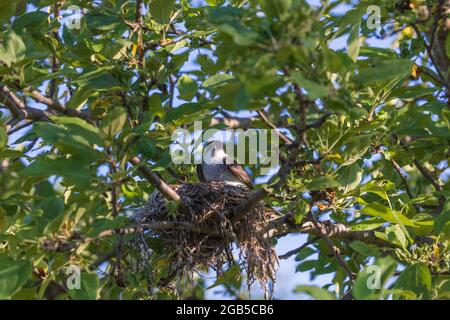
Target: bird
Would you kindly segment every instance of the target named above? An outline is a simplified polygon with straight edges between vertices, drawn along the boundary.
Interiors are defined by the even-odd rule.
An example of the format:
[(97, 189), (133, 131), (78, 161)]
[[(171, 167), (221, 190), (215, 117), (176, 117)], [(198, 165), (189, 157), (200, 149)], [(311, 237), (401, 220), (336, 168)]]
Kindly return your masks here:
[[(234, 162), (230, 164), (230, 158), (225, 152), (223, 143), (216, 140), (208, 142), (205, 147), (205, 156), (202, 164), (198, 164), (196, 168), (198, 179), (202, 182), (211, 182), (209, 181), (223, 182), (228, 185), (234, 186), (238, 186), (246, 188), (253, 189), (253, 185), (252, 180), (242, 167)], [(207, 156), (209, 161), (205, 162), (205, 157)]]

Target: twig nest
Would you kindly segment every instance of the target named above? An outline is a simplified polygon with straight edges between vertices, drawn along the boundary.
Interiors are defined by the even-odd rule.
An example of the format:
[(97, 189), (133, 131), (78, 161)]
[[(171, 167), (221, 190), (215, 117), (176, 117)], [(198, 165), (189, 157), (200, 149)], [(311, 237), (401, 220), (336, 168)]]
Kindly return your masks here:
[(146, 224), (160, 222), (182, 222), (195, 227), (190, 228), (171, 230), (152, 231), (150, 236), (160, 238), (172, 253), (173, 260), (173, 267), (180, 273), (190, 274), (206, 268), (213, 268), (219, 276), (229, 265), (238, 265), (247, 273), (247, 283), (249, 287), (256, 279), (265, 288), (269, 280), (275, 281), (275, 272), (278, 265), (278, 260), (271, 241), (264, 234), (273, 211), (262, 202), (249, 212), (243, 215), (240, 209), (253, 191), (246, 188), (227, 185), (220, 182), (188, 183), (173, 187), (181, 197), (183, 204), (182, 209), (177, 209), (158, 192), (154, 192), (145, 206), (136, 217), (138, 224)]

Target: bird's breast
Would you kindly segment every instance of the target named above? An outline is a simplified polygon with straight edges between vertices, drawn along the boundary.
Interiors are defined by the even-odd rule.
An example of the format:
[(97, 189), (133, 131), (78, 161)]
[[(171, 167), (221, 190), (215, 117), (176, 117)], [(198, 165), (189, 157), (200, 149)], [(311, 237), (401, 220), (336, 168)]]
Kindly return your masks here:
[(203, 164), (202, 167), (203, 175), (206, 181), (220, 181), (223, 179), (223, 175), (226, 168), (226, 164)]

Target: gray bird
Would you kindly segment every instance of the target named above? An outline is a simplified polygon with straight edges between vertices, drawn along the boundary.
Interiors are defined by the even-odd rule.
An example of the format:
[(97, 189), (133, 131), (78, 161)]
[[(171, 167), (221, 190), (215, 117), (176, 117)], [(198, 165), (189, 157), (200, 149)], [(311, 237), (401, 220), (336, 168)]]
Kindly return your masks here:
[(197, 165), (197, 173), (199, 180), (203, 182), (216, 181), (221, 181), (234, 186), (240, 186), (253, 189), (253, 184), (250, 177), (240, 165), (234, 163), (230, 164), (227, 164), (227, 158), (230, 163), (229, 157), (225, 152), (223, 144), (219, 141), (210, 141), (205, 148), (205, 156), (208, 157), (208, 161), (204, 161), (204, 163)]

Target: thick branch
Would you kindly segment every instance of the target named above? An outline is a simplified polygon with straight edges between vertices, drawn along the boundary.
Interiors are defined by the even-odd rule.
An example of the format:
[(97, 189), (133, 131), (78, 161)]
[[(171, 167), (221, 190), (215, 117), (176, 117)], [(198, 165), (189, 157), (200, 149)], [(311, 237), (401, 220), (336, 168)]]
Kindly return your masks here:
[[(55, 241), (53, 240), (48, 240), (43, 243), (43, 249), (47, 251), (58, 252), (63, 252), (72, 250), (82, 244), (84, 244), (105, 238), (112, 237), (118, 235), (123, 236), (131, 234), (141, 233), (148, 230), (156, 231), (171, 230), (187, 230), (207, 234), (212, 234), (211, 230), (207, 228), (203, 228), (187, 222), (154, 222), (156, 223), (143, 224), (115, 229), (106, 230), (101, 232), (95, 237), (85, 237), (77, 235), (77, 237), (73, 237), (72, 239)], [(72, 242), (69, 240), (75, 240)]]
[(46, 105), (50, 108), (65, 115), (77, 117), (85, 120), (89, 122), (93, 122), (91, 121), (89, 113), (73, 109), (68, 108), (63, 104), (56, 100), (54, 100), (43, 95), (37, 90), (26, 89), (25, 92), (29, 93), (32, 98), (38, 102)]
[[(352, 231), (350, 227), (346, 225), (338, 223), (332, 223), (328, 221), (317, 222), (326, 230), (326, 235), (331, 238), (336, 238), (347, 241), (354, 241), (358, 240), (369, 244), (373, 244), (382, 247), (392, 247), (392, 244), (376, 237), (374, 231)], [(319, 235), (317, 228), (307, 217), (299, 224), (295, 224), (293, 217), (293, 214), (287, 214), (279, 218), (273, 219), (269, 224), (267, 228), (267, 234), (270, 238), (274, 237), (278, 238), (291, 233), (303, 233)]]

